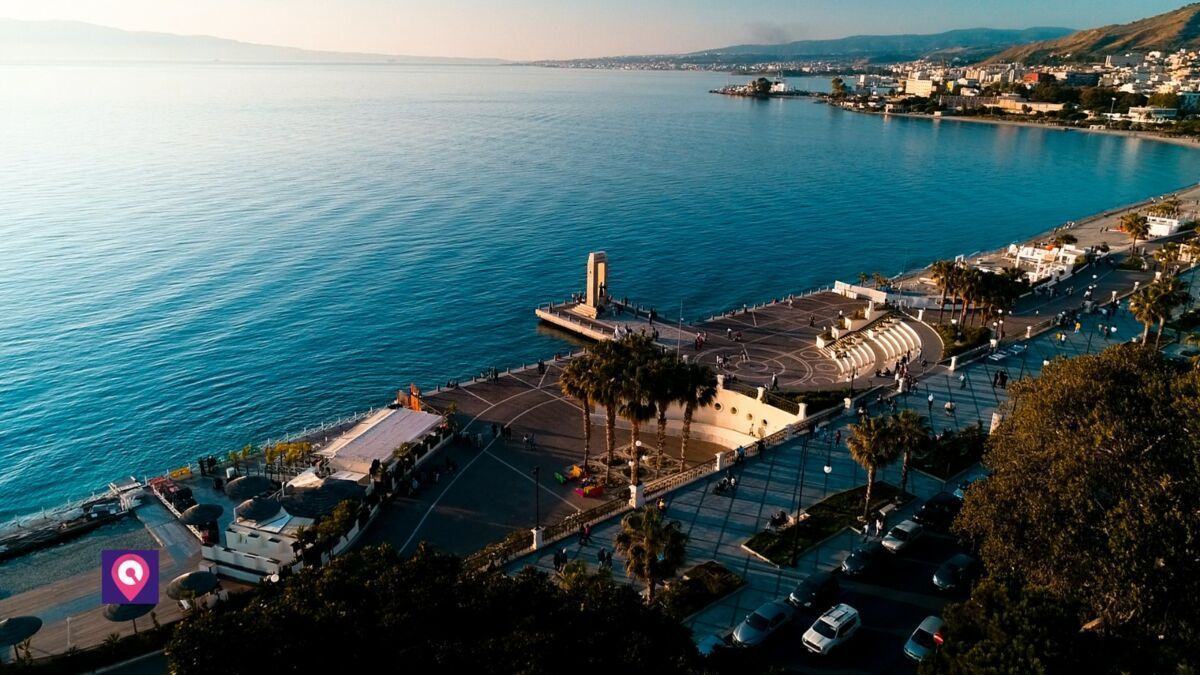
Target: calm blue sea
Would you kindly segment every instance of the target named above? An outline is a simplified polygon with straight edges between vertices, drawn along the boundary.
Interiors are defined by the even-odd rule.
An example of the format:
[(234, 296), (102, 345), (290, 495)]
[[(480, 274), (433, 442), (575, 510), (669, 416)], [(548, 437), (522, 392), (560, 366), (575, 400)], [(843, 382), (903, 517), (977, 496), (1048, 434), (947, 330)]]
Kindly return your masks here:
[(378, 404), (410, 381), (426, 385), (551, 354), (565, 344), (534, 324), (533, 306), (581, 288), (585, 254), (597, 248), (609, 252), (613, 292), (698, 316), (869, 271), (891, 273), (947, 255), (1003, 244), (1054, 224), (1200, 181), (1200, 152), (1151, 142), (1047, 131), (855, 116), (804, 100), (751, 101), (706, 93), (732, 79), (720, 74), (576, 71), (507, 67), (247, 66), (209, 65), (0, 66), (0, 519), (61, 502), (123, 475), (156, 471)]

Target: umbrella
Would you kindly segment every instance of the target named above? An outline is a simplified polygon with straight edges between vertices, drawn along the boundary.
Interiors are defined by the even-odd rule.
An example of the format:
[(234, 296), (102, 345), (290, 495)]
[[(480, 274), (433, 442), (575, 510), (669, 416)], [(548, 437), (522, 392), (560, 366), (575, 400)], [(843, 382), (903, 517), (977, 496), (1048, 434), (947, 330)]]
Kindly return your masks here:
[(263, 476), (244, 476), (229, 481), (224, 488), (226, 495), (235, 500), (245, 500), (265, 493), (274, 491), (275, 487), (274, 482)]
[(107, 604), (104, 609), (103, 614), (105, 618), (111, 621), (116, 622), (132, 621), (135, 634), (137, 632), (136, 619), (148, 613), (155, 608), (156, 604)]
[(202, 526), (216, 521), (219, 516), (223, 513), (224, 509), (220, 505), (212, 504), (197, 504), (184, 511), (180, 519), (185, 525)]
[(240, 518), (248, 520), (262, 522), (271, 518), (281, 511), (281, 505), (277, 500), (266, 497), (255, 497), (244, 501), (235, 509), (236, 515)]
[(15, 655), (17, 646), (29, 639), (41, 629), (43, 622), (40, 618), (32, 616), (19, 616), (8, 618), (0, 621), (0, 646), (4, 647), (13, 646)]
[(218, 579), (216, 575), (207, 571), (192, 571), (175, 578), (169, 583), (166, 589), (167, 596), (176, 600), (188, 599), (209, 593), (217, 587)]

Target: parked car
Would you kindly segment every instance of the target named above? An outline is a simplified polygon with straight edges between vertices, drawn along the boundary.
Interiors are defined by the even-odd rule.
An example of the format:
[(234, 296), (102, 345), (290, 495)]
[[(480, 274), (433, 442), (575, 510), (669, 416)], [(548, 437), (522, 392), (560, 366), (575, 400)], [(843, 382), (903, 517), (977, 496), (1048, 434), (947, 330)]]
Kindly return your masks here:
[(904, 654), (909, 658), (918, 663), (924, 660), (941, 646), (944, 640), (943, 632), (945, 623), (939, 616), (928, 616), (918, 626), (904, 646)]
[(916, 540), (920, 539), (924, 531), (923, 526), (912, 520), (905, 520), (891, 528), (881, 541), (883, 547), (893, 553), (899, 553), (909, 548)]
[(841, 569), (848, 577), (861, 577), (878, 567), (884, 552), (882, 545), (877, 540), (863, 544), (855, 548), (847, 558), (842, 562)]
[(827, 654), (835, 648), (849, 640), (857, 631), (861, 624), (857, 610), (844, 603), (835, 606), (821, 615), (804, 634), (802, 640), (805, 646), (809, 651), (823, 655)]
[(747, 647), (756, 646), (762, 643), (772, 634), (791, 619), (794, 614), (794, 610), (787, 602), (777, 601), (771, 601), (762, 605), (747, 616), (745, 620), (734, 629), (732, 637), (736, 644)]
[(796, 608), (813, 609), (828, 607), (837, 597), (839, 590), (839, 585), (835, 574), (831, 571), (826, 571), (804, 577), (789, 595), (788, 602)]
[(947, 492), (942, 492), (931, 498), (913, 515), (912, 519), (926, 527), (939, 530), (947, 530), (954, 519), (962, 508), (962, 500)]
[(969, 584), (977, 576), (979, 569), (979, 562), (969, 554), (961, 553), (951, 557), (940, 565), (935, 572), (932, 578), (934, 586), (943, 591), (957, 590)]

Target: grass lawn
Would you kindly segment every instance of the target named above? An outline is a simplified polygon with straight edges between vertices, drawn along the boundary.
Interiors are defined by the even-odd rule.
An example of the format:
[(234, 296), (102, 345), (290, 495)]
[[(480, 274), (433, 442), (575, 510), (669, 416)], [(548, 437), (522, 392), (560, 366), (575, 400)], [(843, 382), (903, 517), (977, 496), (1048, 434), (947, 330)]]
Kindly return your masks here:
[(741, 587), (745, 583), (742, 578), (715, 561), (709, 561), (691, 568), (684, 573), (679, 580), (671, 582), (669, 586), (659, 597), (665, 611), (678, 620), (682, 620)]
[(929, 450), (923, 454), (912, 459), (912, 467), (942, 480), (946, 480), (970, 467), (981, 459), (985, 449), (986, 435), (979, 423), (965, 426), (961, 431), (946, 430), (941, 439), (933, 441)]
[[(765, 530), (753, 536), (745, 542), (745, 546), (759, 555), (780, 566), (794, 564), (794, 556), (799, 557), (809, 548), (847, 527), (856, 524), (863, 511), (866, 485), (835, 494), (806, 509), (807, 518), (778, 531)], [(911, 500), (911, 495), (901, 494), (898, 488), (883, 482), (876, 482), (872, 494), (870, 510), (875, 511), (900, 497), (901, 504)]]
[(956, 340), (956, 331), (955, 326), (948, 324), (940, 324), (932, 326), (940, 336), (945, 347), (942, 358), (948, 358), (975, 348), (988, 342), (991, 336), (991, 330), (985, 326), (968, 326), (961, 329), (961, 340)]

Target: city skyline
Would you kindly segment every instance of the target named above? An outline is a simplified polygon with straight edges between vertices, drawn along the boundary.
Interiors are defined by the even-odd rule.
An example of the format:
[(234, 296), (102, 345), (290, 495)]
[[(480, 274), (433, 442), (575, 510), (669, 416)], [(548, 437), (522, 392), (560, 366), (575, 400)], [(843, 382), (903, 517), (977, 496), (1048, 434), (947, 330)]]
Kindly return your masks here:
[(828, 0), (794, 3), (771, 0), (752, 0), (736, 4), (709, 1), (664, 0), (653, 3), (570, 0), (550, 6), (537, 0), (471, 0), (447, 6), (427, 0), (347, 0), (334, 6), (312, 0), (285, 3), (279, 0), (217, 0), (199, 5), (173, 0), (99, 0), (85, 4), (63, 0), (0, 0), (0, 17), (27, 20), (74, 20), (129, 30), (215, 36), (255, 43), (331, 51), (522, 60), (580, 58), (623, 55), (681, 53), (744, 43), (773, 43), (864, 34), (932, 33), (959, 28), (1024, 28), (1034, 26), (1083, 28), (1131, 21), (1181, 6), (1179, 0), (1064, 2), (1051, 5), (1007, 0), (950, 3), (920, 0), (902, 6), (875, 0), (846, 5)]

